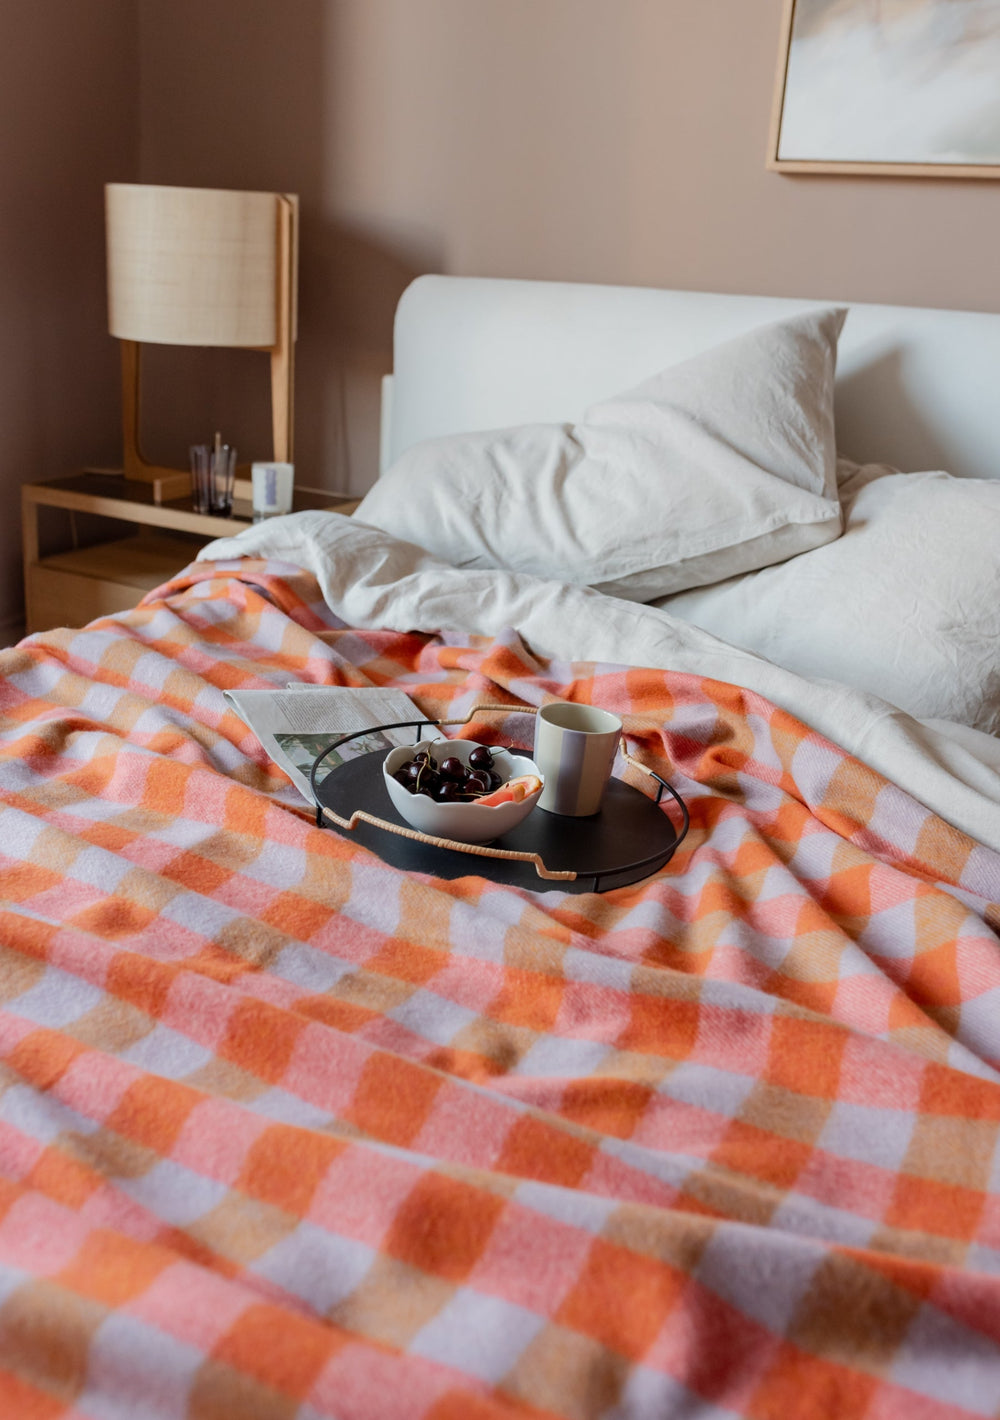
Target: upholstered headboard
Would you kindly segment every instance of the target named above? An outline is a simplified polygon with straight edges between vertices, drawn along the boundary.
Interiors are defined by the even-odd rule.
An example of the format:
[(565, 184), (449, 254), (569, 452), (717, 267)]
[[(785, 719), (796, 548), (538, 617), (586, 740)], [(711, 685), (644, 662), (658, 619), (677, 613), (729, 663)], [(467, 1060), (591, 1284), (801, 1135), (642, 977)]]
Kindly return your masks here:
[[(417, 279), (402, 296), (396, 315), (393, 376), (387, 378), (383, 404), (382, 469), (413, 443), (431, 436), (537, 421), (573, 421), (592, 402), (618, 392), (663, 368), (759, 325), (824, 302), (666, 290), (437, 276)], [(886, 462), (905, 470), (940, 468), (965, 476), (1000, 477), (1000, 315), (849, 303), (851, 309), (840, 342), (836, 408), (838, 449), (856, 460)]]

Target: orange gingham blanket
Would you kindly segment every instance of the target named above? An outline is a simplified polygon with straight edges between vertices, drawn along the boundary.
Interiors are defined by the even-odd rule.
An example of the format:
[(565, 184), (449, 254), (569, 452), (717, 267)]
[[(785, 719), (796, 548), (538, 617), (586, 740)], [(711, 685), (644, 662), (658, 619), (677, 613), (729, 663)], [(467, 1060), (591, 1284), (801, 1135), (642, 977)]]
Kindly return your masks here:
[[(349, 630), (324, 609), (312, 579), (283, 564), (245, 563), (237, 575), (200, 563), (129, 614), (34, 638), (3, 656), (2, 897), (0, 1004), (0, 1416), (288, 1420), (499, 1420), (503, 1417), (818, 1417), (926, 1420), (1000, 1412), (1000, 1035), (999, 860), (772, 704), (730, 685), (656, 671), (536, 662), (513, 633), (490, 643)], [(220, 691), (288, 682), (399, 684), (433, 717), (503, 699), (511, 720), (479, 725), (480, 738), (527, 738), (531, 725), (515, 709), (552, 695), (594, 702), (625, 715), (631, 751), (670, 776), (691, 804), (692, 831), (672, 863), (647, 883), (599, 896), (503, 889), (475, 876), (452, 882), (404, 875), (312, 820)]]

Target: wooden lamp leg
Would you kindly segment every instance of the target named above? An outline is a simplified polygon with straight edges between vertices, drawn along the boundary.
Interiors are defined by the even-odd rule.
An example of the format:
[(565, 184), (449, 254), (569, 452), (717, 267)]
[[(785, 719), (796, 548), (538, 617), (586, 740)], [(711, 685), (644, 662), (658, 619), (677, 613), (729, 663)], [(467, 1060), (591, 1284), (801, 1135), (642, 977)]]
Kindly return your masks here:
[(297, 274), (296, 265), (297, 241), (297, 199), (283, 196), (278, 202), (278, 298), (277, 341), (271, 352), (271, 379), (273, 455), (276, 462), (293, 462), (294, 378), (295, 323)]
[(140, 348), (138, 341), (121, 340), (123, 442), (123, 465), (126, 478), (148, 481), (147, 466), (141, 454), (139, 444), (139, 434), (141, 391)]

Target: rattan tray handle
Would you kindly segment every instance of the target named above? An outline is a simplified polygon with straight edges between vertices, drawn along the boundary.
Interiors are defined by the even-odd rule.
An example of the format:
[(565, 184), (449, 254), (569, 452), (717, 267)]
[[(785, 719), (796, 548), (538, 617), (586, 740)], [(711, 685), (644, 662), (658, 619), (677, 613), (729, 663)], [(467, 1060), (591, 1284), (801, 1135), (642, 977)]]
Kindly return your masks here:
[(478, 856), (526, 862), (534, 865), (536, 873), (541, 878), (556, 881), (574, 881), (578, 875), (574, 870), (548, 870), (539, 854), (491, 847), (487, 845), (473, 844), (450, 840), (425, 834), (415, 829), (392, 823), (371, 814), (364, 810), (355, 810), (347, 820), (324, 806), (322, 812), (325, 817), (343, 829), (351, 831), (359, 821), (423, 844)]
[[(320, 805), (317, 798), (316, 826), (321, 826), (321, 817), (343, 829), (351, 832), (359, 821), (380, 829), (423, 844), (476, 856), (532, 863), (539, 878), (552, 881), (575, 881), (579, 875), (575, 870), (549, 870), (539, 854), (467, 843), (426, 834), (416, 829), (387, 821), (360, 809), (353, 811), (349, 818), (344, 818), (328, 807)], [(435, 727), (466, 724), (482, 713), (522, 714), (535, 715), (538, 710), (534, 707), (486, 704), (477, 706), (463, 718), (432, 721), (410, 721), (376, 727), (381, 730), (414, 727)], [(628, 753), (623, 752), (625, 762), (654, 780), (660, 786), (655, 799), (658, 803), (665, 787), (681, 807), (684, 821), (678, 844), (686, 834), (689, 821), (686, 806), (669, 784)], [(316, 792), (316, 771), (323, 755), (314, 762), (311, 778), (314, 796)], [(356, 735), (346, 735), (330, 745), (330, 750)], [(354, 734), (370, 733), (367, 729)]]

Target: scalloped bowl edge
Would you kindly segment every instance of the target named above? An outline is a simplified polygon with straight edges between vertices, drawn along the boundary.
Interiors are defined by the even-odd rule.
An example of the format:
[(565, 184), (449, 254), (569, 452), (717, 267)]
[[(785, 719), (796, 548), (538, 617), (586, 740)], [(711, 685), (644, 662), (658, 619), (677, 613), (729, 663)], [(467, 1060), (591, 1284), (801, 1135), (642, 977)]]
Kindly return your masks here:
[(393, 749), (384, 759), (382, 769), (386, 789), (397, 812), (410, 826), (427, 835), (463, 843), (480, 844), (489, 842), (512, 830), (531, 812), (542, 792), (544, 778), (534, 761), (527, 756), (487, 745), (495, 757), (495, 765), (504, 782), (520, 775), (533, 774), (543, 781), (541, 789), (521, 800), (488, 807), (475, 803), (439, 803), (424, 795), (413, 795), (393, 778), (394, 772), (411, 759), (418, 748), (436, 749), (442, 745), (466, 763), (479, 742), (459, 739), (438, 739)]

